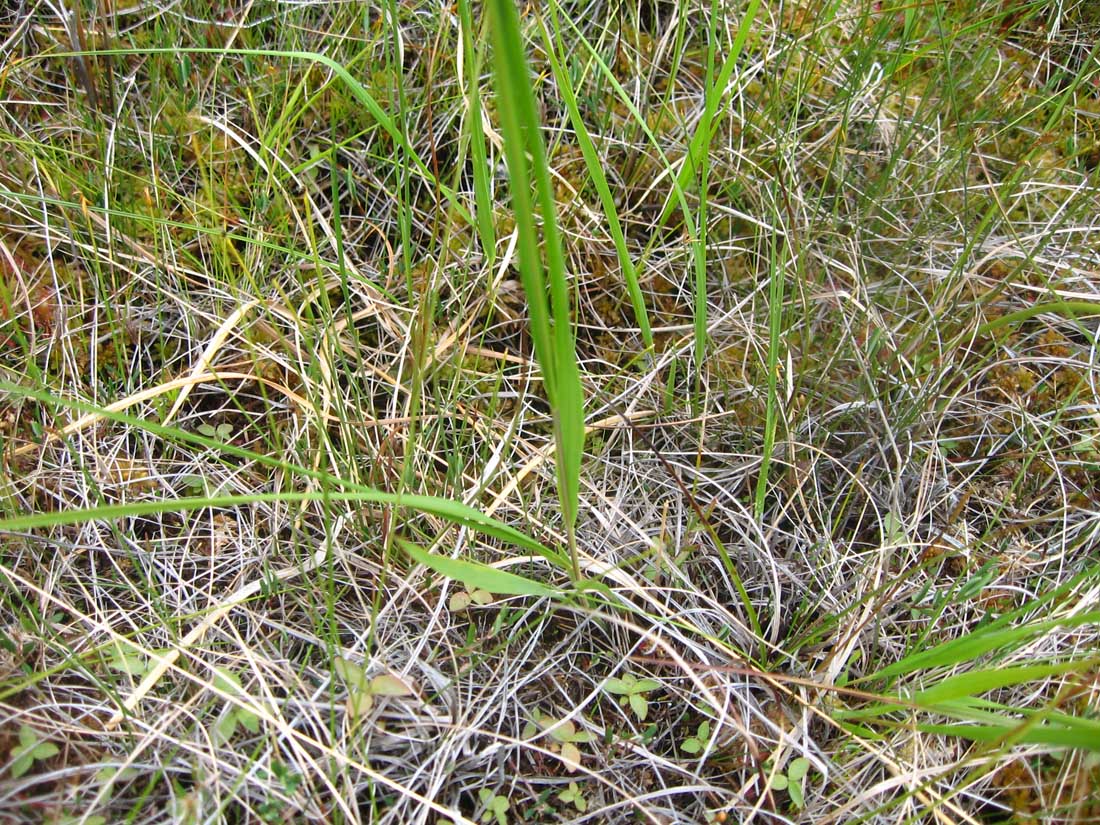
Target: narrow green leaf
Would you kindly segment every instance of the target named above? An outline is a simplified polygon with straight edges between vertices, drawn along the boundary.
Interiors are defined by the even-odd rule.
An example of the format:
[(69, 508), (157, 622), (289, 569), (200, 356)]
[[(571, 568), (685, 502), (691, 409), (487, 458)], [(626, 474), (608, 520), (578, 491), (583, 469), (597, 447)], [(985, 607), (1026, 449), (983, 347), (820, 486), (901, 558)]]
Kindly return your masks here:
[(604, 163), (596, 149), (580, 111), (570, 78), (562, 63), (566, 53), (560, 39), (561, 28), (557, 23), (557, 13), (556, 2), (549, 5), (553, 32), (559, 36), (555, 39), (551, 37), (551, 27), (545, 24), (541, 27), (545, 51), (553, 71), (557, 87), (567, 110), (577, 143), (582, 152), (588, 173), (596, 189), (607, 223), (607, 227), (614, 243), (624, 279), (645, 347), (650, 350), (653, 346), (653, 337), (647, 309), (635, 267), (627, 248), (625, 236), (618, 214), (618, 210), (604, 171)]
[(1088, 670), (1091, 664), (1088, 660), (1047, 665), (1038, 665), (1014, 667), (991, 670), (972, 671), (949, 678), (930, 688), (916, 694), (912, 699), (916, 704), (926, 706), (964, 697), (976, 696), (995, 689), (1040, 680), (1052, 675)]
[(544, 597), (554, 597), (560, 595), (560, 591), (539, 582), (485, 565), (478, 562), (450, 558), (430, 553), (410, 542), (398, 538), (398, 544), (413, 560), (446, 577), (459, 582), (469, 588), (479, 588), (496, 594)]
[(1100, 622), (1100, 612), (1094, 611), (1086, 614), (1006, 628), (1002, 627), (1012, 616), (1007, 615), (998, 619), (996, 623), (928, 649), (916, 652), (887, 667), (853, 682), (864, 682), (888, 678), (907, 673), (941, 667), (948, 667), (973, 660), (996, 649), (1017, 647), (1029, 638), (1045, 633), (1058, 627), (1071, 627)]
[(1100, 736), (1094, 728), (1082, 726), (1038, 725), (1031, 727), (1022, 727), (1018, 722), (1014, 724), (1008, 721), (1001, 725), (942, 724), (921, 723), (916, 725), (916, 729), (924, 732), (958, 737), (974, 741), (999, 743), (1010, 738), (1015, 743), (1074, 748), (1100, 753)]
[[(553, 416), (555, 440), (555, 460), (561, 509), (568, 539), (574, 582), (581, 578), (575, 543), (575, 530), (579, 501), (580, 473), (584, 444), (583, 392), (577, 363), (571, 311), (571, 298), (562, 243), (557, 221), (554, 196), (515, 3), (510, 0), (491, 0), (488, 4), (495, 53), (494, 68), (498, 105), (516, 227), (519, 269), (527, 301), (531, 335)], [(529, 194), (533, 183), (539, 208)], [(540, 252), (540, 228), (545, 264)]]
[(381, 492), (360, 484), (221, 441), (117, 412), (109, 412), (81, 401), (58, 398), (48, 393), (0, 380), (0, 392), (86, 413), (101, 415), (104, 419), (131, 426), (173, 441), (196, 444), (322, 482), (335, 490), (331, 492), (252, 494), (245, 496), (200, 496), (158, 501), (147, 501), (44, 513), (36, 513), (0, 519), (0, 532), (19, 532), (44, 527), (85, 522), (98, 519), (106, 520), (165, 512), (180, 512), (211, 507), (229, 507), (263, 502), (356, 501), (406, 506), (437, 516), (541, 555), (563, 569), (568, 563), (561, 553), (551, 550), (523, 533), (460, 502), (434, 497), (408, 494), (400, 495)]
[[(728, 99), (727, 90), (735, 67), (750, 33), (760, 4), (760, 0), (751, 0), (739, 24), (737, 33), (716, 81), (711, 88), (705, 90), (705, 106), (688, 149), (687, 155), (677, 177), (678, 187), (686, 191), (694, 177), (702, 159), (709, 151), (719, 110), (719, 104)], [(666, 223), (676, 202), (670, 196), (657, 222), (658, 227)]]
[(405, 506), (442, 517), (455, 524), (467, 527), (539, 554), (559, 564), (562, 557), (520, 532), (460, 502), (434, 497), (408, 494), (400, 495), (371, 491), (362, 492), (258, 493), (243, 495), (184, 497), (176, 499), (145, 501), (78, 509), (37, 513), (0, 519), (0, 532), (17, 532), (53, 526), (79, 523), (96, 520), (110, 520), (166, 512), (180, 512), (210, 508), (227, 508), (257, 503), (318, 501), (371, 502)]
[(481, 73), (481, 49), (475, 50), (475, 43), (470, 0), (459, 0), (458, 8), (465, 61), (466, 122), (468, 126), (475, 198), (475, 214), (479, 237), (488, 270), (494, 269), (496, 241), (492, 197), (490, 186), (491, 175), (482, 120), (480, 79)]

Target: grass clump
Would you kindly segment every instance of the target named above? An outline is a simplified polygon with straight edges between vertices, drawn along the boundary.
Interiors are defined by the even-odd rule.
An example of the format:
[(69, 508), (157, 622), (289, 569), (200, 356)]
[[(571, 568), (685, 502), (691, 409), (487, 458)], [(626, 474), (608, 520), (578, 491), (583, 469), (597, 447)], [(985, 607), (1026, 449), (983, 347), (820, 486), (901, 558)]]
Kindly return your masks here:
[(37, 8), (7, 21), (0, 77), (0, 569), (0, 812), (13, 821), (518, 822), (522, 821), (1087, 822), (1096, 819), (1098, 563), (1097, 227), (1099, 72), (1090, 4), (798, 2), (462, 3), (456, 6), (295, 4), (213, 15), (200, 4), (109, 10)]

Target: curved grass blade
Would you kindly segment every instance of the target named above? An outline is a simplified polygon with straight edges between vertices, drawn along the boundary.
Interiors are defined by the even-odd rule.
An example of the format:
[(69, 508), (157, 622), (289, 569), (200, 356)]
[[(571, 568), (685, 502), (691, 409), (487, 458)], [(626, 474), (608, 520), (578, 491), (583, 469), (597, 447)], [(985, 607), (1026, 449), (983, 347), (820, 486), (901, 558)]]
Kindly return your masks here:
[(445, 519), (456, 525), (467, 527), (543, 556), (559, 566), (564, 562), (562, 556), (529, 536), (463, 503), (454, 500), (422, 495), (385, 493), (363, 485), (211, 438), (116, 412), (108, 412), (89, 404), (61, 398), (0, 380), (0, 392), (33, 399), (43, 403), (99, 414), (105, 419), (132, 426), (173, 441), (192, 443), (312, 479), (338, 490), (306, 493), (275, 493), (185, 498), (153, 501), (145, 501), (44, 513), (34, 513), (0, 519), (0, 532), (11, 532), (99, 519), (109, 519), (155, 513), (246, 505), (254, 502), (333, 501), (382, 503), (410, 507)]
[(468, 588), (484, 590), (497, 595), (513, 595), (543, 597), (552, 597), (561, 595), (558, 590), (540, 582), (474, 561), (452, 558), (430, 553), (413, 543), (397, 537), (395, 540), (402, 550), (414, 560), (441, 575), (459, 582)]

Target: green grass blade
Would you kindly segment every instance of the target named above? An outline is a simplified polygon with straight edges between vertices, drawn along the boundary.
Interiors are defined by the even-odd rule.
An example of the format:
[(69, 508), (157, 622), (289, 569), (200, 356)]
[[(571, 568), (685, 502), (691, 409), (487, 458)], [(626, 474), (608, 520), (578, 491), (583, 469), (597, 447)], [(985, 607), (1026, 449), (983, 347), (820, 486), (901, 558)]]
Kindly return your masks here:
[(1094, 663), (1087, 661), (1076, 661), (1053, 664), (1022, 666), (969, 672), (945, 679), (931, 688), (921, 691), (914, 696), (914, 700), (918, 705), (931, 706), (944, 702), (971, 697), (993, 690), (1044, 679), (1050, 676), (1070, 672), (1084, 671)]
[(552, 597), (560, 595), (558, 590), (536, 581), (473, 561), (452, 558), (430, 553), (413, 543), (397, 538), (397, 542), (401, 549), (416, 562), (425, 566), (437, 573), (461, 583), (466, 587), (484, 590), (497, 595), (512, 595), (546, 597)]
[[(581, 577), (575, 547), (575, 529), (579, 496), (579, 480), (584, 441), (583, 393), (580, 382), (570, 308), (570, 294), (561, 239), (556, 221), (554, 196), (515, 5), (507, 0), (493, 0), (489, 5), (495, 55), (494, 64), (501, 125), (516, 224), (519, 267), (527, 301), (536, 357), (542, 370), (554, 421), (557, 477), (563, 517), (569, 542), (575, 581)], [(546, 262), (545, 269), (539, 249), (539, 218)], [(537, 193), (538, 209), (530, 196), (532, 183)], [(547, 279), (551, 296), (547, 300)]]
[(493, 220), (493, 205), (490, 182), (491, 175), (482, 120), (481, 91), (479, 83), (482, 52), (474, 47), (474, 31), (469, 0), (459, 0), (458, 7), (465, 57), (465, 95), (475, 199), (475, 218), (480, 242), (490, 271), (494, 268), (496, 245), (495, 226)]
[(1100, 622), (1100, 613), (1092, 612), (1078, 616), (1041, 622), (1006, 629), (996, 628), (985, 628), (911, 655), (860, 680), (861, 682), (890, 678), (907, 673), (939, 667), (949, 667), (973, 660), (980, 656), (998, 649), (1018, 647), (1031, 637), (1045, 633), (1059, 626), (1071, 627)]
[(550, 14), (556, 38), (551, 36), (551, 30), (545, 22), (541, 28), (546, 55), (551, 65), (556, 83), (569, 116), (577, 143), (582, 152), (588, 172), (600, 200), (609, 233), (614, 243), (624, 279), (645, 347), (651, 350), (653, 346), (653, 336), (647, 309), (634, 263), (630, 255), (616, 205), (604, 170), (603, 163), (592, 140), (580, 111), (570, 77), (563, 64), (566, 52), (560, 38), (560, 27), (557, 21), (557, 3), (550, 3)]
[(11, 533), (96, 520), (104, 521), (158, 513), (191, 511), (209, 508), (226, 508), (266, 503), (334, 502), (375, 503), (406, 507), (443, 518), (456, 525), (466, 527), (547, 557), (557, 563), (560, 558), (529, 537), (505, 524), (459, 502), (436, 497), (410, 494), (394, 494), (377, 491), (360, 490), (353, 492), (254, 493), (246, 495), (200, 496), (135, 502), (15, 516), (0, 519), (0, 533)]
[[(752, 28), (761, 0), (751, 0), (740, 23), (732, 45), (719, 73), (717, 81), (705, 91), (705, 107), (692, 139), (684, 162), (677, 176), (677, 188), (687, 190), (690, 184), (698, 173), (701, 161), (709, 152), (715, 129), (715, 123), (719, 110), (719, 104), (728, 99), (726, 94), (732, 74)], [(676, 203), (670, 196), (657, 222), (658, 226), (665, 225)]]
[(1072, 748), (1091, 751), (1100, 751), (1100, 729), (1093, 725), (1079, 724), (1088, 721), (1074, 718), (1072, 724), (1062, 725), (1040, 724), (1034, 726), (1006, 723), (1002, 725), (962, 725), (919, 723), (914, 727), (923, 732), (957, 737), (974, 741), (998, 744), (1010, 739), (1017, 743)]
[(0, 392), (99, 415), (108, 420), (134, 427), (173, 441), (195, 444), (318, 481), (326, 487), (338, 489), (307, 493), (276, 493), (171, 499), (29, 514), (0, 519), (0, 532), (13, 532), (100, 519), (105, 520), (145, 514), (245, 505), (252, 503), (284, 501), (360, 501), (406, 506), (443, 518), (457, 525), (467, 527), (543, 556), (557, 564), (564, 562), (561, 556), (525, 534), (461, 502), (432, 496), (387, 493), (325, 473), (197, 434), (116, 412), (108, 412), (89, 404), (68, 399), (60, 399), (42, 392), (0, 380)]
[(774, 448), (779, 406), (778, 383), (778, 372), (780, 368), (780, 350), (782, 346), (783, 306), (785, 295), (785, 274), (787, 263), (785, 243), (778, 243), (773, 235), (769, 257), (769, 339), (766, 363), (767, 367), (767, 399), (761, 465), (755, 490), (754, 508), (757, 519), (763, 516), (772, 452)]

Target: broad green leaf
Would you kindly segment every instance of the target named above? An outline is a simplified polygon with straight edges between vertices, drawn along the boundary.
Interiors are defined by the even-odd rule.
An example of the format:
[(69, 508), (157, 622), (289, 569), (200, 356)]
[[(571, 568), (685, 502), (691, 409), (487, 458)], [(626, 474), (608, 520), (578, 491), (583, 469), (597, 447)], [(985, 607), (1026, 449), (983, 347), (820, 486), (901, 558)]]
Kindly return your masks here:
[(373, 695), (367, 690), (363, 689), (359, 689), (350, 693), (346, 703), (347, 713), (353, 718), (359, 718), (369, 713), (373, 707)]
[(796, 809), (802, 809), (804, 806), (804, 800), (801, 782), (791, 777), (787, 788), (788, 794), (792, 803)]
[(34, 762), (34, 758), (29, 752), (25, 752), (16, 757), (13, 762), (11, 768), (11, 778), (16, 779), (26, 774)]
[(55, 744), (51, 742), (42, 742), (34, 746), (30, 753), (35, 760), (42, 760), (53, 756), (59, 753), (59, 747)]
[(366, 684), (366, 674), (361, 666), (342, 657), (336, 657), (333, 661), (333, 670), (336, 675), (350, 687), (355, 688), (363, 688)]
[(136, 677), (144, 676), (152, 666), (149, 660), (137, 653), (125, 652), (117, 649), (108, 664), (108, 668)]
[(648, 714), (648, 702), (642, 694), (638, 693), (631, 693), (629, 697), (629, 703), (632, 709), (639, 721), (645, 721)]
[(632, 685), (623, 679), (616, 677), (609, 677), (604, 684), (604, 690), (612, 694), (619, 695), (625, 695), (630, 693)]
[(214, 675), (213, 684), (215, 688), (222, 692), (232, 695), (241, 695), (243, 692), (241, 682), (238, 675), (227, 669), (220, 667), (214, 667)]
[(449, 599), (448, 606), (451, 612), (458, 613), (467, 610), (472, 601), (471, 596), (466, 590), (460, 590), (453, 593)]
[(575, 725), (569, 720), (565, 720), (559, 723), (550, 718), (546, 718), (541, 720), (545, 727), (550, 728), (551, 737), (560, 742), (571, 742), (576, 733)]
[(370, 692), (376, 696), (383, 696), (398, 697), (412, 695), (413, 691), (407, 684), (398, 677), (388, 674), (381, 674), (371, 679), (370, 686)]
[(241, 707), (236, 707), (233, 712), (243, 728), (254, 734), (258, 732), (260, 727), (260, 721), (258, 716), (248, 709)]
[(450, 558), (430, 553), (410, 542), (398, 538), (398, 544), (413, 560), (446, 577), (459, 582), (468, 588), (479, 588), (495, 594), (543, 597), (552, 597), (560, 595), (560, 591), (539, 582), (485, 565), (478, 562)]
[(571, 742), (566, 742), (561, 744), (560, 754), (562, 759), (565, 764), (568, 771), (572, 773), (580, 769), (582, 762), (582, 756), (578, 747)]
[(232, 737), (236, 730), (237, 724), (237, 719), (236, 714), (230, 712), (223, 715), (216, 724), (213, 738), (216, 744), (220, 745), (229, 741)]

